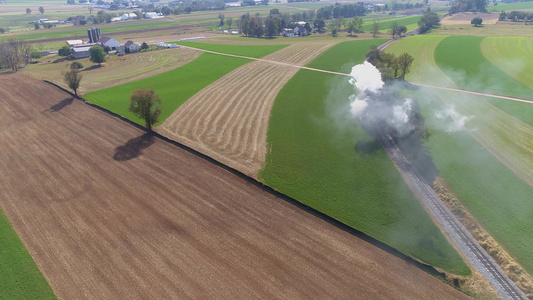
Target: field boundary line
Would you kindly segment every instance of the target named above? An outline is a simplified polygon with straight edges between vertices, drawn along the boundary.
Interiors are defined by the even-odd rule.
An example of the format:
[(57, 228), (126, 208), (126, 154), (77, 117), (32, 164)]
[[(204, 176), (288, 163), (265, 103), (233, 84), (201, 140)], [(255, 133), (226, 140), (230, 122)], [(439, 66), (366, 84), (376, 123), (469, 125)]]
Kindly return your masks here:
[(216, 160), (213, 158), (200, 152), (177, 141), (171, 139), (154, 131), (150, 132), (147, 128), (111, 111), (88, 101), (81, 96), (77, 96), (68, 90), (48, 80), (44, 80), (42, 81), (57, 88), (85, 104), (104, 113), (127, 123), (147, 133), (151, 134), (156, 138), (188, 152), (201, 158), (235, 175), (249, 183), (276, 197), (281, 199), (294, 206), (356, 237), (398, 258), (439, 279), (463, 293), (465, 292), (453, 285), (445, 272), (442, 272), (430, 265), (420, 261), (375, 238), (317, 210), (261, 182), (260, 181)]

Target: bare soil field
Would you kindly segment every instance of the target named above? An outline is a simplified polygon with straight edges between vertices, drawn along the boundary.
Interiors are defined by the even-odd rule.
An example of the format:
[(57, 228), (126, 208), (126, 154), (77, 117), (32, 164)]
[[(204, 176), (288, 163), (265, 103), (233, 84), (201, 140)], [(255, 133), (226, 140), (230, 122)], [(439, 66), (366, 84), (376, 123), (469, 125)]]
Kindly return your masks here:
[[(233, 71), (202, 90), (190, 99), (170, 116), (157, 130), (162, 134), (187, 145), (192, 148), (240, 171), (251, 177), (256, 177), (258, 172), (264, 165), (267, 148), (266, 143), (268, 124), (272, 105), (279, 91), (298, 70), (297, 68), (263, 61), (253, 61)], [(305, 44), (301, 43), (289, 46), (265, 57), (261, 60), (268, 60), (303, 66), (335, 43), (331, 41), (315, 42)]]
[(499, 13), (479, 13), (481, 12), (474, 13), (470, 13), (464, 12), (466, 13), (460, 13), (449, 16), (447, 16), (441, 20), (441, 25), (470, 25), (471, 20), (476, 17), (479, 17), (483, 19), (483, 24), (493, 25), (497, 23), (499, 17)]
[(0, 205), (59, 299), (188, 299), (289, 299), (361, 298), (430, 299), (456, 299), (467, 298), (464, 294), (400, 259), (266, 192), (247, 181), (189, 152), (146, 134), (139, 129), (88, 106), (49, 85), (20, 74), (0, 75), (0, 179)]

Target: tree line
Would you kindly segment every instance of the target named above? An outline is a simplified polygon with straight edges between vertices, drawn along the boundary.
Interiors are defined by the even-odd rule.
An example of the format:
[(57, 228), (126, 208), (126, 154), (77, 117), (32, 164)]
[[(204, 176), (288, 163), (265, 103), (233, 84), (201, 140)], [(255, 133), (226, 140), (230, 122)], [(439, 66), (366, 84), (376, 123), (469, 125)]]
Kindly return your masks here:
[(386, 53), (381, 50), (376, 46), (373, 46), (366, 56), (368, 62), (374, 65), (381, 73), (383, 80), (401, 79), (405, 79), (406, 74), (410, 71), (410, 68), (414, 60), (414, 57), (407, 53), (404, 53), (397, 57), (391, 53)]
[(529, 24), (533, 24), (533, 12), (527, 13), (529, 12), (521, 11), (502, 12), (500, 13), (499, 20), (501, 21), (505, 21), (524, 22), (527, 26), (528, 22)]
[(364, 16), (366, 12), (365, 6), (361, 3), (353, 4), (346, 4), (334, 3), (336, 4), (319, 8), (316, 12), (316, 17), (319, 19), (329, 19), (333, 18), (335, 19), (340, 17), (347, 18), (351, 18), (357, 16)]

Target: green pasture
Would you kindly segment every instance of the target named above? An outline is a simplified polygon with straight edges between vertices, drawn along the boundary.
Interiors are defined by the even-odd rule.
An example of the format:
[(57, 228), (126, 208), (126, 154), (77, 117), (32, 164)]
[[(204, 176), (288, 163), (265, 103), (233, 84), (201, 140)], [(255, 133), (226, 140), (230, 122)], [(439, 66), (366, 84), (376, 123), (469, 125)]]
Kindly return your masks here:
[(224, 75), (249, 61), (247, 59), (204, 53), (195, 60), (179, 68), (141, 80), (86, 94), (84, 96), (88, 101), (107, 109), (139, 124), (144, 125), (144, 121), (136, 116), (128, 110), (131, 94), (136, 90), (141, 88), (148, 89), (152, 89), (162, 98), (160, 124), (177, 109), (181, 105), (187, 100), (199, 91)]
[(526, 1), (524, 2), (520, 2), (505, 4), (499, 4), (496, 6), (488, 6), (487, 9), (489, 11), (493, 11), (497, 12), (504, 11), (508, 11), (524, 9), (533, 9), (533, 1)]
[(259, 58), (279, 50), (288, 46), (287, 44), (283, 45), (240, 45), (218, 44), (205, 43), (189, 41), (177, 41), (172, 43), (185, 46), (211, 51), (234, 55), (244, 56), (248, 57)]
[[(305, 70), (300, 70), (280, 91), (273, 106), (267, 138), (270, 151), (266, 158), (266, 166), (259, 172), (259, 178), (268, 185), (298, 200), (409, 255), (432, 265), (457, 274), (470, 274), (469, 269), (447, 241), (406, 185), (380, 143), (367, 134), (356, 121), (349, 117), (349, 96), (354, 92), (352, 86), (348, 84), (348, 77)], [(358, 63), (363, 61), (369, 45), (368, 41), (356, 40), (332, 48), (316, 60), (328, 61), (328, 55), (331, 62), (327, 69), (340, 70), (349, 60)], [(342, 45), (356, 50), (360, 42), (359, 51), (351, 51), (344, 61), (337, 59)]]
[(0, 210), (0, 299), (56, 299), (56, 298), (50, 286), (39, 270), (33, 259), (21, 241), (1, 209)]
[[(481, 49), (483, 54), (489, 61), (509, 75), (511, 76), (530, 88), (533, 89), (533, 44), (531, 38), (519, 37), (486, 37), (481, 43)], [(533, 99), (533, 94), (529, 97)]]
[(439, 69), (434, 58), (434, 53), (437, 46), (446, 36), (440, 35), (415, 35), (397, 41), (386, 48), (385, 52), (391, 53), (397, 56), (401, 55), (403, 53), (408, 53), (415, 58), (411, 67), (411, 72), (406, 75), (406, 80), (419, 83), (432, 84), (442, 86), (453, 87), (454, 83)]
[(66, 0), (8, 0), (8, 4), (1, 4), (0, 7), (7, 5), (8, 6), (25, 6), (29, 5), (33, 6), (38, 5), (36, 6), (55, 5), (62, 5), (66, 4)]
[[(420, 20), (421, 16), (412, 16), (408, 17), (398, 17), (376, 20), (379, 21), (381, 34), (389, 34), (390, 28), (395, 21), (398, 25), (402, 25), (406, 26), (408, 31), (414, 30), (414, 29), (418, 28), (418, 23)], [(361, 31), (370, 31), (374, 20), (365, 20), (362, 27)]]
[(363, 53), (365, 54), (370, 51), (372, 45), (379, 46), (388, 40), (386, 39), (365, 39), (367, 40), (349, 41), (342, 42), (332, 47), (320, 55), (307, 65), (308, 67), (330, 71), (349, 74), (352, 67), (360, 62), (360, 57), (353, 54), (356, 53), (358, 54)]
[[(519, 178), (465, 131), (461, 131), (453, 133), (446, 132), (432, 121), (433, 114), (441, 108), (433, 101), (428, 101), (426, 97), (418, 97), (423, 109), (430, 132), (430, 137), (426, 144), (439, 171), (439, 176), (443, 178), (467, 209), (500, 244), (513, 257), (525, 268), (528, 273), (533, 274), (533, 217), (533, 188)], [(456, 103), (456, 108), (460, 106), (459, 101), (472, 101), (453, 93), (439, 91), (435, 96), (442, 98), (441, 103)]]
[[(529, 88), (494, 65), (484, 56), (481, 50), (481, 43), (484, 37), (455, 36), (451, 36), (442, 40), (437, 46), (435, 50), (435, 60), (440, 69), (459, 87), (464, 89), (511, 96), (527, 98), (532, 98), (533, 90)], [(525, 122), (533, 125), (533, 114), (531, 109), (525, 109), (523, 105), (509, 101), (491, 101), (494, 105)]]

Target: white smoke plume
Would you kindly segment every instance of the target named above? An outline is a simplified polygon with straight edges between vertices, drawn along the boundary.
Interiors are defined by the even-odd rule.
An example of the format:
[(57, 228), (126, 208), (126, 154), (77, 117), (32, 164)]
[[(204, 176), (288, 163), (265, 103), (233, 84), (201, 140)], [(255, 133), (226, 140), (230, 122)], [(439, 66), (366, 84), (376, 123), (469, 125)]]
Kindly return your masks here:
[(470, 121), (472, 117), (468, 117), (461, 114), (457, 112), (454, 106), (450, 106), (442, 110), (435, 112), (435, 118), (441, 122), (441, 126), (440, 127), (444, 129), (444, 131), (452, 133), (455, 132), (466, 130), (466, 124)]

